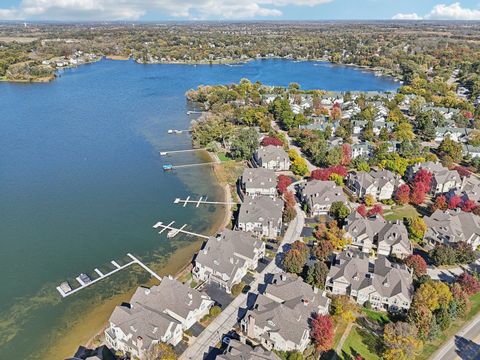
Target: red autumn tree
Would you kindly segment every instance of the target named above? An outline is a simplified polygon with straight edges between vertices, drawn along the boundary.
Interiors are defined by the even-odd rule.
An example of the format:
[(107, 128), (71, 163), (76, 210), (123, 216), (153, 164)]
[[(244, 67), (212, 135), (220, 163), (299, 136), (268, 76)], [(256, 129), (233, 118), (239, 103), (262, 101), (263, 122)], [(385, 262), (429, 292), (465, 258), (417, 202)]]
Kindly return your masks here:
[(322, 315), (316, 314), (311, 323), (312, 330), (311, 331), (311, 336), (315, 343), (318, 350), (323, 352), (327, 351), (331, 349), (333, 345), (334, 333), (334, 326), (333, 321), (330, 315)]
[(422, 187), (423, 185), (424, 192), (426, 192), (430, 191), (432, 178), (432, 173), (427, 170), (422, 168), (415, 175), (413, 183), (414, 183), (414, 186), (421, 186), (419, 185), (420, 183)]
[(319, 259), (324, 260), (333, 252), (334, 248), (331, 242), (327, 240), (322, 240), (318, 241), (316, 246), (314, 247), (312, 251), (316, 258)]
[(347, 143), (346, 143), (342, 145), (342, 158), (341, 165), (343, 166), (347, 166), (350, 164), (352, 157), (352, 152), (351, 145)]
[(264, 146), (272, 145), (277, 146), (283, 146), (283, 141), (275, 137), (264, 137), (261, 142), (261, 145)]
[(450, 210), (456, 209), (459, 207), (462, 202), (461, 196), (455, 195), (451, 197), (448, 202), (448, 209), (452, 209)]
[(432, 208), (433, 211), (437, 210), (441, 210), (443, 211), (447, 209), (448, 207), (447, 201), (445, 195), (441, 195), (437, 196), (433, 205)]
[(338, 165), (337, 166), (333, 166), (328, 168), (322, 168), (313, 170), (311, 173), (310, 179), (317, 180), (321, 180), (325, 181), (329, 180), (331, 174), (336, 174), (342, 177), (345, 177), (348, 173), (346, 168), (344, 166)]
[(367, 209), (365, 205), (366, 204), (362, 204), (357, 207), (357, 212), (364, 217), (368, 216), (367, 215)]
[(477, 206), (476, 202), (472, 200), (468, 199), (463, 202), (461, 209), (466, 212), (472, 212)]
[(454, 168), (462, 178), (465, 177), (470, 177), (471, 173), (468, 169), (462, 166), (459, 165)]
[(383, 217), (383, 208), (381, 204), (375, 204), (367, 213), (367, 215), (368, 217), (378, 215), (382, 215)]
[(419, 255), (410, 255), (405, 259), (404, 263), (409, 267), (412, 268), (413, 272), (416, 277), (421, 277), (421, 276), (426, 274), (427, 272), (427, 264), (423, 258)]
[(283, 196), (286, 204), (289, 207), (294, 207), (296, 202), (294, 194), (290, 191), (287, 190), (284, 194)]
[(425, 200), (425, 193), (424, 184), (420, 183), (414, 183), (413, 188), (413, 190), (410, 197), (410, 200), (413, 204), (418, 205), (422, 204)]
[(397, 190), (395, 194), (395, 199), (398, 204), (403, 205), (407, 204), (409, 202), (410, 198), (410, 187), (406, 184), (402, 184)]
[(280, 194), (284, 194), (287, 190), (288, 186), (292, 183), (292, 179), (290, 177), (283, 175), (279, 175), (277, 185), (277, 189)]
[(475, 294), (479, 292), (480, 290), (480, 283), (475, 277), (470, 274), (466, 272), (463, 273), (463, 274), (458, 277), (457, 281), (465, 292), (467, 294), (470, 296)]

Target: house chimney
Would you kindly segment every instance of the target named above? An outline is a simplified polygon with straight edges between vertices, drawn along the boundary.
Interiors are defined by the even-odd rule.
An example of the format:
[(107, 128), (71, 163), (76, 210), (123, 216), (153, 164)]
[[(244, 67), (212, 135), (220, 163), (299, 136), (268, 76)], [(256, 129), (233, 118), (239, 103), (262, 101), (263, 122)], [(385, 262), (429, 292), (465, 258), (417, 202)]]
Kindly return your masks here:
[(255, 338), (255, 319), (251, 314), (248, 318), (247, 331), (247, 337), (254, 338)]

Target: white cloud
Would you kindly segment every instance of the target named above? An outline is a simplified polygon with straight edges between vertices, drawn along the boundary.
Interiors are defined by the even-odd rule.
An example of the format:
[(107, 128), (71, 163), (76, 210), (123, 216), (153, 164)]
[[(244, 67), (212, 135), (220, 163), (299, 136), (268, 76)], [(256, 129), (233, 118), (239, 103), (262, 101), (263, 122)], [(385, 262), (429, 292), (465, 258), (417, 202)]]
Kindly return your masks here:
[(433, 7), (433, 8), (429, 13), (422, 17), (415, 13), (400, 13), (393, 16), (392, 19), (397, 20), (420, 20), (424, 19), (429, 20), (480, 20), (480, 9), (475, 9), (463, 8), (460, 2), (456, 2), (449, 5), (443, 4), (439, 4)]
[(439, 20), (480, 20), (480, 9), (475, 9), (463, 8), (459, 2), (457, 2), (450, 5), (440, 4), (435, 6), (429, 14), (425, 16), (426, 19)]
[(394, 20), (420, 20), (423, 18), (420, 16), (416, 13), (398, 13), (391, 18)]
[(258, 17), (275, 17), (283, 14), (279, 8), (289, 5), (300, 6), (314, 6), (335, 0), (22, 0), (18, 8), (0, 9), (0, 19), (37, 19), (60, 20), (137, 20), (150, 11), (156, 11), (168, 16), (183, 18), (212, 19), (244, 19)]

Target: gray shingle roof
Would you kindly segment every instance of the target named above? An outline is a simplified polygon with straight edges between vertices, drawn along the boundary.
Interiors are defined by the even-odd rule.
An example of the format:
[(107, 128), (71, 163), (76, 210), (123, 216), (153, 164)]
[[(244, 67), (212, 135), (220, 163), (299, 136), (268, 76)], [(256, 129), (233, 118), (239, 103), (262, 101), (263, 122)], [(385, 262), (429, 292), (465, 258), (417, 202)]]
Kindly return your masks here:
[(263, 168), (247, 168), (243, 171), (242, 178), (242, 182), (247, 190), (251, 188), (256, 189), (268, 189), (276, 186), (277, 182), (277, 179), (274, 171), (269, 169)]
[(262, 162), (276, 161), (285, 159), (289, 160), (289, 157), (287, 153), (282, 147), (273, 145), (269, 145), (264, 147), (260, 147), (257, 151), (257, 157), (258, 159), (262, 159)]
[(281, 198), (272, 198), (268, 196), (260, 196), (255, 196), (257, 197), (246, 196), (240, 207), (238, 218), (238, 223), (261, 223), (266, 225), (270, 222), (277, 223), (282, 217), (284, 202)]
[(249, 233), (241, 231), (234, 231), (225, 229), (219, 237), (210, 237), (203, 248), (196, 257), (195, 262), (201, 264), (221, 273), (227, 274), (232, 278), (236, 271), (245, 264), (245, 260), (241, 256), (251, 259), (255, 258), (255, 249), (259, 249), (262, 245), (262, 241)]
[(236, 340), (231, 340), (227, 348), (223, 354), (216, 357), (216, 359), (221, 360), (280, 360), (280, 358), (274, 353), (270, 351), (264, 350), (261, 346), (257, 346), (253, 348)]
[[(252, 316), (255, 320), (255, 324), (262, 329), (266, 327), (270, 329), (270, 332), (275, 332), (282, 336), (285, 340), (289, 340), (297, 344), (301, 342), (305, 332), (310, 330), (309, 321), (313, 314), (317, 313), (320, 309), (328, 307), (330, 301), (323, 292), (317, 292), (314, 288), (303, 282), (301, 278), (293, 275), (281, 274), (277, 274), (273, 276), (272, 281), (267, 284), (264, 293), (258, 296), (252, 310), (248, 311), (246, 316)], [(272, 295), (282, 301), (279, 302), (271, 298)], [(266, 332), (264, 335), (269, 336)]]
[[(442, 242), (448, 242), (469, 241), (471, 237), (475, 235), (480, 236), (480, 219), (474, 214), (461, 211), (448, 211), (444, 212), (440, 210), (436, 210), (431, 216), (423, 218), (428, 228), (425, 236), (428, 238), (435, 239)], [(449, 239), (447, 241), (442, 239)]]
[(357, 250), (352, 249), (348, 249), (336, 256), (335, 260), (330, 269), (328, 279), (345, 281), (350, 284), (351, 290), (359, 291), (371, 286), (383, 297), (389, 297), (401, 294), (408, 299), (412, 299), (413, 293), (412, 276), (408, 269), (405, 265), (390, 262), (385, 256), (380, 256), (371, 262), (368, 255)]
[(333, 181), (312, 180), (306, 183), (306, 184), (302, 189), (302, 196), (312, 205), (318, 204), (319, 205), (324, 205), (331, 204), (338, 201), (347, 202), (347, 198), (343, 191), (344, 190)]

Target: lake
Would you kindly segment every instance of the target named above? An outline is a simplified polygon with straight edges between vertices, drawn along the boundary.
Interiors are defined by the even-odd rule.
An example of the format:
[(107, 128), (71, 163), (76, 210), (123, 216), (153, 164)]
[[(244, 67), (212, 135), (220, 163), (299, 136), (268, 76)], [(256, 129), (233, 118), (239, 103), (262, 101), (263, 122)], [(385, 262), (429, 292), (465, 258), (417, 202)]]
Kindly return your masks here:
[[(62, 359), (73, 354), (77, 346), (101, 330), (115, 305), (128, 299), (134, 287), (149, 282), (149, 275), (136, 266), (121, 272), (65, 299), (61, 298), (55, 287), (64, 280), (74, 283), (74, 278), (83, 272), (93, 275), (93, 269), (112, 270), (111, 260), (125, 261), (126, 252), (131, 252), (161, 274), (176, 272), (186, 264), (201, 244), (198, 239), (182, 236), (169, 240), (151, 227), (157, 221), (176, 221), (176, 225), (188, 224), (189, 230), (210, 234), (216, 231), (224, 208), (183, 206), (171, 204), (176, 197), (207, 195), (211, 200), (223, 198), (223, 192), (209, 167), (186, 168), (164, 174), (161, 167), (166, 160), (159, 157), (159, 150), (189, 149), (191, 145), (188, 135), (167, 135), (168, 129), (187, 129), (191, 120), (185, 113), (190, 108), (184, 97), (186, 91), (199, 85), (238, 82), (242, 77), (270, 85), (286, 85), (297, 81), (304, 89), (349, 90), (395, 90), (399, 83), (357, 69), (318, 62), (297, 62), (282, 60), (260, 60), (238, 65), (140, 65), (130, 61), (104, 61), (63, 71), (55, 81), (47, 84), (22, 84), (0, 83), (0, 266), (2, 277), (0, 292), (0, 359)], [(168, 161), (178, 165), (207, 161), (204, 154), (192, 152), (170, 156)]]

